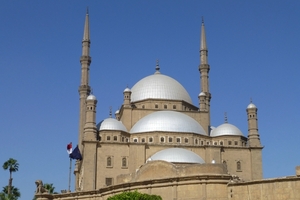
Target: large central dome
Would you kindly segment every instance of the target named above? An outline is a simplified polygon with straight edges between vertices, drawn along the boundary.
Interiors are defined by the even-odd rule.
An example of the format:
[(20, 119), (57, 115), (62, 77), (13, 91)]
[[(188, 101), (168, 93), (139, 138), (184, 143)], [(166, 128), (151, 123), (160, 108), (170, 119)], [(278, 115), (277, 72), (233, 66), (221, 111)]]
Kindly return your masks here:
[(192, 101), (188, 93), (185, 89), (179, 82), (172, 78), (168, 76), (160, 74), (161, 73), (156, 73), (153, 75), (151, 75), (144, 78), (139, 81), (132, 87), (131, 92), (132, 92), (131, 97), (131, 102), (134, 102), (147, 99), (157, 99), (178, 100), (182, 100), (191, 104), (192, 104)]

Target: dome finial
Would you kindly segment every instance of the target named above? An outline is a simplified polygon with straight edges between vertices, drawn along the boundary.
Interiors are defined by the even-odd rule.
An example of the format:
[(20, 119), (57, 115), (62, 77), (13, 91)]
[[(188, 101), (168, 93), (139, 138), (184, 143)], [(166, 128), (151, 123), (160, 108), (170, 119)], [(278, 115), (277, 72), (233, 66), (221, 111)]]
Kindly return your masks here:
[(109, 117), (112, 118), (112, 106), (110, 106), (109, 109)]
[(155, 70), (156, 70), (155, 74), (159, 74), (160, 73), (159, 69), (160, 71), (159, 63), (159, 59), (157, 59), (156, 62), (156, 66)]
[(89, 13), (89, 9), (87, 5), (86, 15), (87, 14), (88, 16)]
[(204, 17), (202, 15), (202, 24), (204, 24)]
[(225, 111), (224, 116), (225, 123), (228, 123), (227, 112), (226, 113)]
[(252, 96), (250, 99), (250, 103), (252, 103)]

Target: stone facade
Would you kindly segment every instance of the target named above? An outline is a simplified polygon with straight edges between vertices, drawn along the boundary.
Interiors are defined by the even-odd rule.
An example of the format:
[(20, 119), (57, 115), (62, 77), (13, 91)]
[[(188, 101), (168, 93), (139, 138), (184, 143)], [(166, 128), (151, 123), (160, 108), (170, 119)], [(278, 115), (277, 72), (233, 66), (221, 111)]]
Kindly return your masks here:
[[(251, 102), (246, 109), (248, 121), (248, 132), (246, 136), (236, 127), (228, 123), (225, 116), (225, 123), (215, 128), (210, 124), (210, 105), (211, 95), (209, 91), (209, 74), (208, 53), (206, 42), (204, 23), (202, 25), (199, 69), (201, 90), (198, 96), (199, 101), (197, 106), (192, 104), (186, 91), (177, 81), (160, 73), (158, 62), (155, 68), (156, 72), (143, 80), (143, 85), (139, 81), (132, 89), (126, 88), (123, 93), (124, 97), (120, 110), (116, 111), (115, 118), (110, 117), (97, 124), (96, 115), (97, 98), (90, 94), (89, 77), (89, 68), (91, 61), (89, 53), (90, 44), (89, 31), (89, 17), (87, 13), (85, 23), (83, 43), (83, 53), (80, 61), (82, 66), (81, 83), (79, 89), (80, 101), (79, 144), (83, 159), (76, 162), (75, 177), (76, 192), (51, 195), (47, 194), (36, 194), (38, 200), (50, 200), (54, 199), (67, 200), (80, 199), (84, 200), (93, 199), (105, 200), (110, 196), (124, 191), (135, 190), (145, 193), (160, 195), (164, 200), (203, 199), (207, 200), (248, 199), (300, 199), (299, 185), (300, 187), (299, 166), (297, 170), (297, 176), (275, 179), (263, 180), (262, 169), (262, 147), (259, 136), (258, 129), (257, 107)], [(165, 152), (173, 148), (182, 150), (182, 155)], [(144, 88), (150, 84), (152, 88)], [(157, 160), (155, 155), (159, 155)]]

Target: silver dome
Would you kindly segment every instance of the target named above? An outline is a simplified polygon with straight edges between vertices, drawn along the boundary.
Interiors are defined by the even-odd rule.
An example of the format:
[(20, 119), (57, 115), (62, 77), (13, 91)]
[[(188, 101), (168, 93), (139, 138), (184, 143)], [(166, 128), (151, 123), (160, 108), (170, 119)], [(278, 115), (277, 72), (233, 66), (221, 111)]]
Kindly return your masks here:
[(148, 161), (161, 160), (173, 163), (195, 163), (202, 164), (206, 162), (200, 157), (200, 156), (193, 152), (185, 149), (179, 148), (170, 148), (168, 149), (162, 150), (156, 153), (149, 158)]
[(252, 108), (258, 108), (252, 103), (250, 103), (247, 107), (247, 109)]
[(242, 132), (235, 126), (231, 124), (227, 123), (225, 123), (221, 125), (214, 129), (212, 129), (210, 136), (213, 137), (225, 135), (234, 135), (243, 136)]
[(185, 89), (179, 82), (172, 78), (168, 76), (160, 74), (161, 73), (156, 73), (156, 74), (148, 76), (144, 78), (139, 81), (132, 87), (131, 92), (132, 92), (131, 97), (131, 102), (134, 102), (147, 99), (159, 99), (178, 100), (182, 100), (192, 104), (192, 101), (188, 93)]
[(157, 111), (145, 116), (141, 119), (134, 125), (130, 131), (131, 134), (138, 133), (147, 132), (158, 131), (179, 132), (186, 132), (199, 134), (206, 135), (205, 131), (197, 121), (187, 115), (184, 114), (179, 112), (173, 111)]
[(87, 100), (97, 100), (95, 96), (92, 94), (90, 94), (87, 98)]
[(207, 95), (203, 92), (201, 92), (201, 94), (200, 92), (198, 96), (205, 96)]
[(130, 88), (126, 87), (124, 91), (122, 92), (131, 92)]
[(126, 128), (122, 123), (122, 122), (119, 121), (113, 118), (109, 118), (105, 119), (100, 125), (99, 131), (100, 129), (100, 131), (105, 130), (117, 130), (121, 131), (128, 132)]

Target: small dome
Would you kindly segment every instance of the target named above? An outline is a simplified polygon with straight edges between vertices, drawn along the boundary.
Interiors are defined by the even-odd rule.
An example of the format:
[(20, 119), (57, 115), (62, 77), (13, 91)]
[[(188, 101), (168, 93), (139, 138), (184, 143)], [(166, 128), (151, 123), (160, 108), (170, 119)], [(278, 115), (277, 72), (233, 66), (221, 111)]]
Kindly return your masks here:
[(115, 114), (119, 114), (120, 111), (118, 109), (115, 113)]
[(200, 157), (200, 156), (193, 152), (185, 149), (179, 148), (170, 148), (168, 149), (162, 150), (156, 153), (149, 158), (148, 161), (161, 160), (173, 163), (195, 163), (202, 164), (206, 162)]
[(156, 74), (148, 76), (144, 78), (139, 81), (132, 87), (131, 102), (142, 101), (140, 100), (151, 99), (156, 99), (177, 100), (182, 100), (191, 104), (192, 104), (192, 101), (188, 93), (185, 89), (179, 82), (172, 78), (168, 76), (160, 74), (161, 73), (156, 73)]
[(258, 108), (252, 103), (250, 103), (247, 107), (247, 109), (252, 108)]
[(197, 96), (205, 96), (207, 95), (203, 92), (202, 92)]
[(122, 92), (131, 92), (130, 88), (126, 87), (124, 91)]
[(187, 115), (180, 112), (172, 111), (157, 111), (145, 116), (141, 119), (134, 125), (130, 131), (131, 134), (138, 133), (146, 132), (161, 131), (171, 132), (194, 133), (199, 134), (206, 135), (205, 131), (197, 121)]
[(119, 121), (113, 118), (108, 118), (104, 120), (101, 123), (99, 127), (99, 131), (106, 130), (116, 130), (121, 131), (128, 132), (126, 128), (122, 123), (122, 122)]
[(214, 129), (212, 129), (210, 136), (213, 137), (215, 137), (225, 135), (234, 135), (243, 136), (242, 132), (235, 126), (231, 124), (227, 123), (225, 123), (221, 125)]
[(97, 100), (95, 96), (92, 94), (90, 94), (87, 98), (87, 100)]

